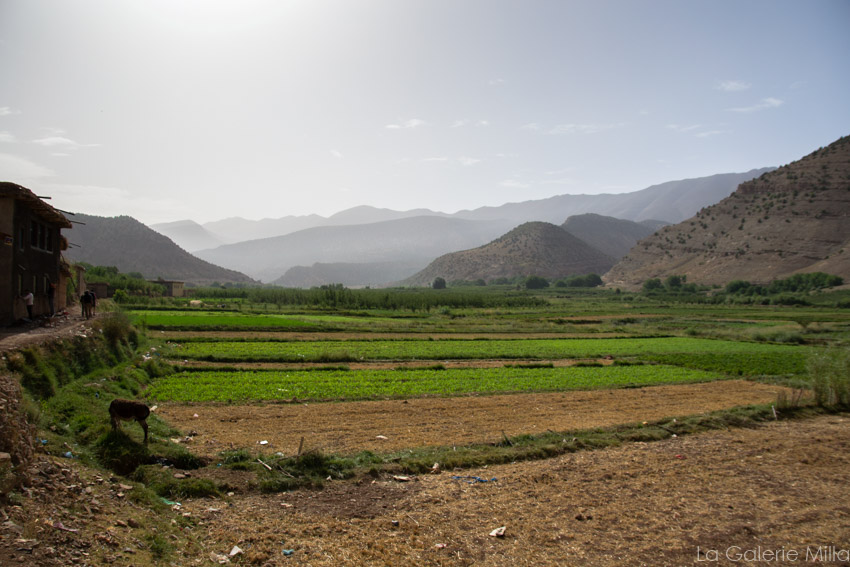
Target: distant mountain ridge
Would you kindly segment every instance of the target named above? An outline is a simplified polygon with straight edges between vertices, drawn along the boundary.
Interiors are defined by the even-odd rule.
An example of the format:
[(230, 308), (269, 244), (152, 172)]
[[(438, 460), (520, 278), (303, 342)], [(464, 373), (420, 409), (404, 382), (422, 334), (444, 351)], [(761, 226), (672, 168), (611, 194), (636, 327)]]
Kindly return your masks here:
[(476, 221), (435, 216), (417, 216), (367, 224), (315, 227), (282, 236), (222, 246), (214, 249), (197, 251), (199, 257), (216, 264), (228, 266), (267, 282), (277, 280), (291, 268), (297, 266), (311, 266), (316, 263), (385, 263), (389, 262), (416, 263), (423, 267), (435, 257), (450, 251), (468, 248), (495, 238), (510, 228), (504, 220)]
[(103, 217), (82, 214), (68, 215), (74, 223), (74, 228), (65, 234), (73, 245), (62, 254), (69, 260), (76, 262), (87, 262), (94, 265), (115, 266), (122, 272), (139, 272), (149, 279), (162, 278), (168, 280), (175, 280), (205, 285), (215, 282), (253, 282), (244, 274), (217, 266), (193, 256), (162, 235), (129, 216)]
[[(471, 220), (501, 221), (508, 230), (526, 222), (539, 221), (561, 224), (567, 217), (588, 213), (593, 213), (625, 220), (642, 221), (653, 219), (669, 223), (676, 223), (692, 215), (701, 208), (715, 203), (732, 193), (741, 182), (752, 179), (774, 168), (762, 168), (743, 173), (720, 174), (707, 177), (672, 181), (631, 193), (590, 195), (562, 195), (544, 199), (505, 204), (498, 207), (482, 207), (450, 214), (423, 209), (396, 211), (368, 206), (353, 207), (326, 218), (318, 215), (293, 216), (255, 221), (233, 218), (198, 225), (211, 236), (206, 244), (197, 238), (200, 233), (196, 228), (189, 230), (177, 223), (156, 224), (152, 227), (194, 253), (204, 251), (200, 256), (208, 258), (208, 250), (218, 247), (221, 243), (232, 244), (281, 236), (313, 228), (346, 225), (368, 224), (426, 216)], [(258, 266), (242, 264), (226, 264), (230, 261), (223, 256), (218, 261), (230, 268), (241, 270), (251, 274), (264, 273), (264, 279), (274, 279), (282, 275), (269, 273)], [(299, 260), (298, 265), (310, 266), (316, 262), (329, 263), (325, 255)], [(494, 235), (468, 245), (474, 247), (488, 242)], [(342, 257), (341, 262), (350, 261)]]
[(560, 227), (547, 222), (529, 222), (518, 227), (486, 245), (473, 249), (450, 253), (438, 258), (422, 271), (400, 282), (401, 285), (420, 286), (431, 285), (436, 277), (441, 277), (447, 281), (482, 279), (486, 281), (504, 277), (508, 278), (533, 275), (554, 279), (574, 275), (605, 272), (615, 263), (615, 259), (602, 253)]
[(398, 211), (367, 206), (358, 206), (340, 212), (326, 218), (316, 214), (300, 216), (288, 216), (276, 219), (267, 218), (256, 221), (235, 217), (206, 223), (202, 225), (190, 220), (153, 224), (151, 228), (170, 238), (191, 252), (213, 248), (223, 245), (275, 237), (322, 226), (333, 226), (366, 224), (419, 216), (450, 216), (425, 209)]
[(201, 249), (218, 246), (226, 243), (219, 236), (213, 233), (203, 226), (191, 220), (183, 220), (173, 222), (150, 225), (151, 229), (167, 237), (189, 252)]
[(761, 168), (742, 173), (719, 174), (706, 177), (667, 182), (630, 193), (587, 195), (562, 195), (538, 200), (507, 204), (497, 207), (486, 207), (455, 213), (456, 217), (473, 219), (508, 218), (518, 223), (536, 220), (558, 224), (570, 216), (588, 213), (593, 213), (625, 220), (640, 221), (652, 219), (675, 223), (688, 217), (701, 208), (715, 203), (733, 192), (740, 183), (754, 178), (775, 168)]
[(736, 279), (765, 283), (797, 273), (821, 271), (850, 279), (850, 137), (843, 137), (830, 145), (787, 165), (741, 184), (733, 194), (716, 204), (702, 209), (694, 216), (676, 225), (665, 227), (640, 243), (602, 278), (610, 285), (636, 288), (647, 279), (672, 275), (686, 275), (690, 283), (723, 284)]

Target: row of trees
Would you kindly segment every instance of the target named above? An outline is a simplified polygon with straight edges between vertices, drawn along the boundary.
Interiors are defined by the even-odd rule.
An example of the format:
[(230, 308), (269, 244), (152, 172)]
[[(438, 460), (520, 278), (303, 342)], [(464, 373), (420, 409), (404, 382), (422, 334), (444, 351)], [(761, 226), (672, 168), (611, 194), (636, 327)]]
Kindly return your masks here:
[(734, 280), (725, 286), (725, 293), (741, 295), (758, 296), (772, 295), (785, 292), (808, 292), (842, 285), (844, 280), (840, 276), (827, 274), (822, 272), (797, 274), (785, 279), (776, 280), (767, 285), (757, 285), (744, 280)]
[[(555, 280), (554, 284), (544, 277), (535, 275), (512, 278), (498, 278), (491, 280), (490, 285), (514, 285), (530, 289), (544, 289), (554, 285), (554, 287), (583, 287), (590, 288), (599, 286), (604, 283), (598, 274), (587, 274), (585, 275), (575, 275)], [(461, 280), (448, 283), (441, 277), (436, 277), (432, 283), (432, 289), (445, 289), (449, 287), (480, 286), (486, 286), (487, 282), (482, 278), (474, 280)]]
[(119, 294), (119, 298), (123, 295), (135, 295), (158, 296), (162, 295), (166, 289), (163, 286), (147, 281), (141, 273), (136, 272), (120, 273), (117, 267), (113, 266), (95, 266), (85, 263), (80, 263), (86, 270), (86, 281), (93, 283), (107, 283), (111, 289), (124, 292)]
[(730, 281), (722, 290), (719, 286), (709, 287), (686, 282), (686, 276), (671, 275), (663, 280), (656, 278), (648, 279), (643, 283), (642, 291), (646, 296), (661, 295), (672, 299), (679, 298), (690, 302), (711, 303), (730, 303), (776, 305), (810, 305), (810, 292), (843, 285), (843, 278), (821, 272), (805, 274), (797, 274), (785, 279), (779, 279), (765, 285), (756, 284), (743, 280)]
[(456, 308), (473, 307), (482, 308), (538, 306), (545, 302), (541, 299), (511, 292), (477, 293), (461, 290), (436, 291), (425, 288), (403, 289), (350, 289), (340, 284), (331, 284), (309, 289), (301, 289), (274, 287), (262, 287), (235, 289), (213, 288), (197, 288), (194, 297), (218, 301), (222, 300), (235, 299), (247, 303), (286, 306), (307, 306), (311, 307), (355, 310), (366, 309), (375, 309), (425, 311), (442, 307)]

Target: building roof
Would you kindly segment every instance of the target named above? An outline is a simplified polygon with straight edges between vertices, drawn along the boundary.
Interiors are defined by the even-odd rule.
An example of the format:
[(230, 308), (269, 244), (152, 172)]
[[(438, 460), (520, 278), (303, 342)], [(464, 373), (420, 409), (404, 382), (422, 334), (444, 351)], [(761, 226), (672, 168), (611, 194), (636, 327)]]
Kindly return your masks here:
[(42, 219), (47, 222), (58, 225), (62, 228), (72, 228), (72, 224), (62, 213), (45, 202), (30, 190), (14, 183), (8, 182), (0, 182), (0, 197), (9, 197), (24, 202)]

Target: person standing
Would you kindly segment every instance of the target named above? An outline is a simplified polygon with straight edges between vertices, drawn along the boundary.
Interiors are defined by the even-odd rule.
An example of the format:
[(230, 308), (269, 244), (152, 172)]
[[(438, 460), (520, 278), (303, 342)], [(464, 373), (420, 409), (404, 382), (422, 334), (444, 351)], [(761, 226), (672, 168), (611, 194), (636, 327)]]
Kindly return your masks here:
[(92, 317), (92, 296), (91, 291), (87, 290), (80, 296), (80, 301), (82, 310), (82, 314), (86, 320)]
[(25, 303), (28, 315), (28, 320), (32, 321), (33, 317), (33, 312), (34, 296), (32, 292), (28, 289), (26, 289), (21, 297)]

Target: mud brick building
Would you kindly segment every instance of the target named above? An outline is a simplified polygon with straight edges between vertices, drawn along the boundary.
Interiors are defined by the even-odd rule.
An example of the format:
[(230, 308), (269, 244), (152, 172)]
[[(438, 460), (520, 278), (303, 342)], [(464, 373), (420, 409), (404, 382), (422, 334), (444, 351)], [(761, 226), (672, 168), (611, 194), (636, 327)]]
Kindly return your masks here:
[(51, 295), (54, 313), (66, 307), (66, 283), (71, 274), (68, 265), (62, 260), (61, 251), (67, 247), (67, 241), (61, 234), (61, 229), (70, 229), (73, 225), (61, 212), (49, 205), (27, 188), (8, 182), (0, 182), (0, 325), (9, 325), (27, 316), (26, 306), (21, 296), (28, 289), (34, 294), (33, 317), (51, 315)]

